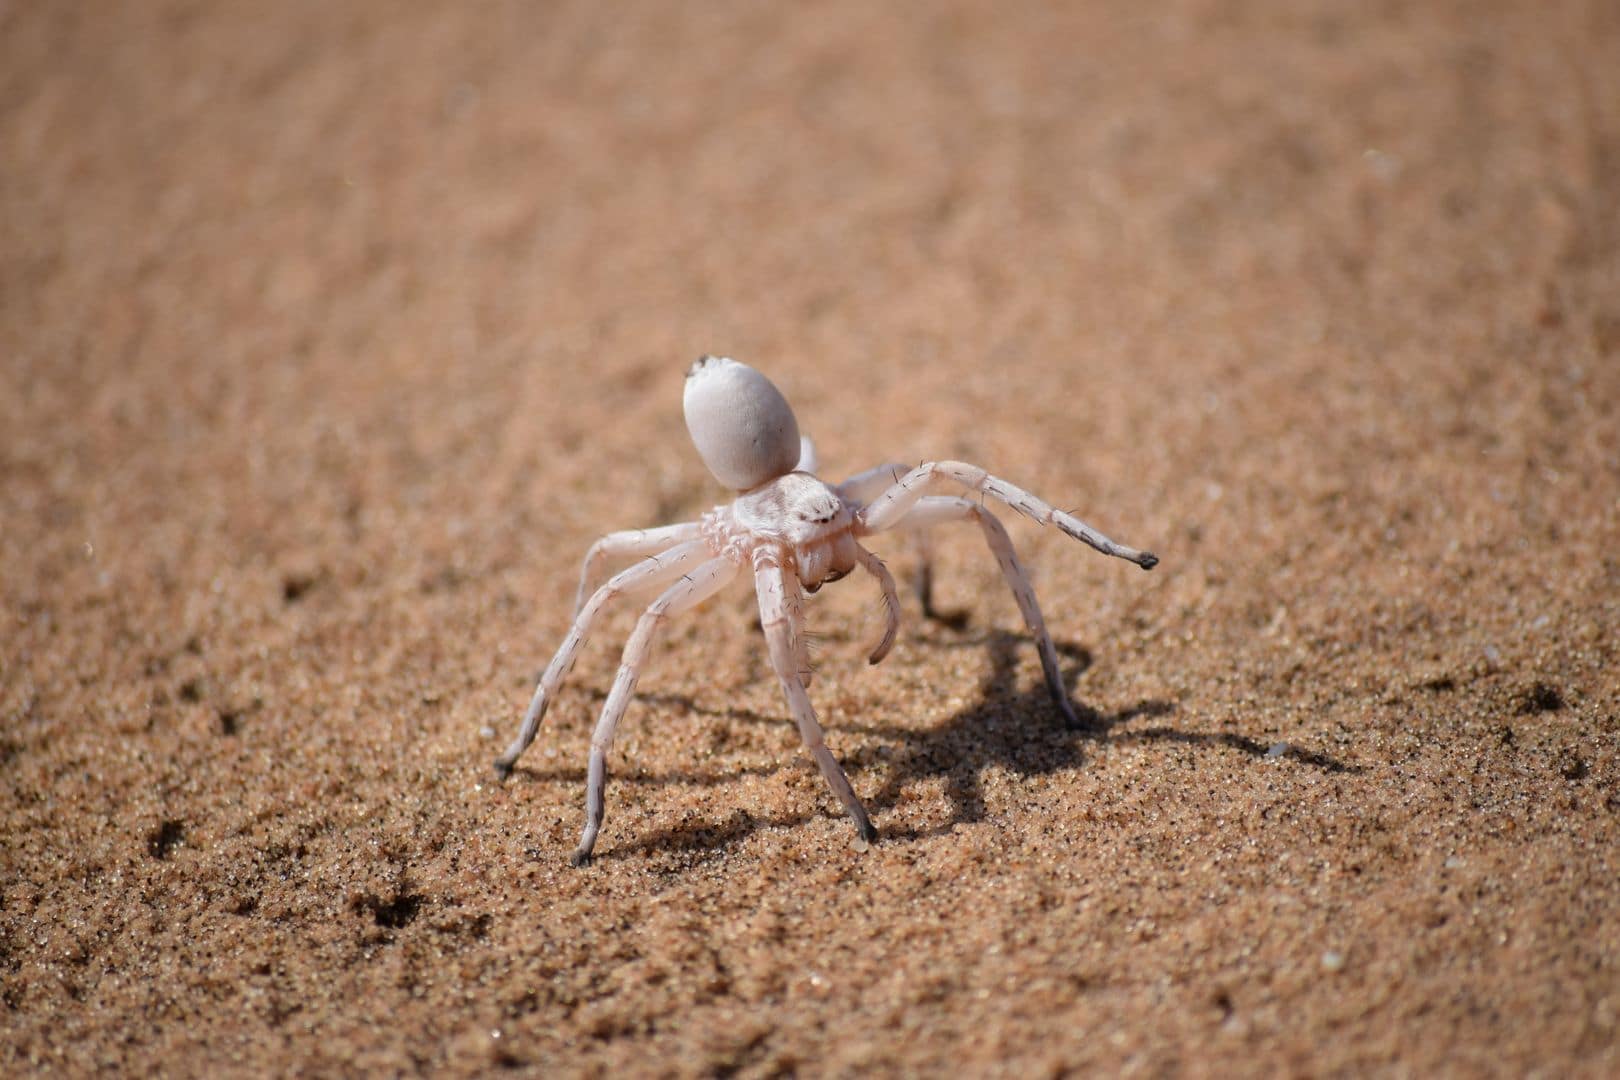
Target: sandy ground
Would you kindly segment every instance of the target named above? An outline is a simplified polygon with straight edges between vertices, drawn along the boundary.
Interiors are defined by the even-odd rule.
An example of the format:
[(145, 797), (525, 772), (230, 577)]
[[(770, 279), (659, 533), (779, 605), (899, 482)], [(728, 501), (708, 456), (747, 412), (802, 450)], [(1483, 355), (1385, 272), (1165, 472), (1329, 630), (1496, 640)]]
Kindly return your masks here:
[[(0, 1073), (477, 1073), (504, 1064), (541, 1074), (1178, 1073), (1612, 1075), (1620, 1071), (1620, 675), (1620, 8), (1612, 3), (703, 4), (0, 4)], [(685, 366), (710, 350), (749, 359), (787, 390), (833, 478), (887, 458), (977, 461), (1164, 559), (1151, 575), (1015, 521), (1085, 725), (1066, 729), (1044, 692), (1033, 647), (976, 533), (939, 535), (939, 621), (911, 600), (894, 655), (868, 669), (877, 592), (855, 577), (816, 597), (817, 707), (884, 838), (865, 852), (797, 743), (742, 585), (671, 627), (621, 733), (597, 865), (574, 871), (587, 739), (634, 612), (610, 618), (510, 783), (489, 771), (569, 619), (577, 562), (596, 533), (692, 517), (724, 497), (687, 443), (678, 403)], [(914, 553), (890, 539), (876, 547), (908, 579)]]

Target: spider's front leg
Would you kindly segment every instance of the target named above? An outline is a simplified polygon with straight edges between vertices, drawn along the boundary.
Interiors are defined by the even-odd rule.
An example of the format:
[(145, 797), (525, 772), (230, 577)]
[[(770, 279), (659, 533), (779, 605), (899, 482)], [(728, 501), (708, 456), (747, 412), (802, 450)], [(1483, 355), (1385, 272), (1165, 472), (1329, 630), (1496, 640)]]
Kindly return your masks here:
[(1056, 509), (1032, 494), (976, 466), (956, 461), (924, 462), (913, 469), (856, 514), (858, 525), (867, 533), (880, 532), (895, 526), (917, 502), (930, 482), (937, 477), (951, 480), (974, 492), (984, 493), (1041, 524), (1053, 524), (1061, 531), (1103, 553), (1135, 563), (1146, 571), (1159, 563), (1156, 555), (1116, 543), (1079, 519)]
[(762, 626), (767, 639), (772, 665), (777, 674), (805, 745), (831, 788), (854, 821), (860, 838), (869, 842), (876, 839), (877, 833), (843, 770), (826, 745), (822, 728), (817, 720), (803, 680), (800, 675), (795, 640), (802, 636), (802, 613), (792, 599), (799, 594), (795, 570), (782, 566), (780, 557), (766, 548), (756, 549), (754, 561), (755, 581)]
[[(860, 507), (897, 483), (911, 471), (911, 466), (896, 462), (889, 462), (862, 471), (849, 477), (834, 489), (845, 502)], [(925, 531), (914, 531), (917, 562), (916, 576), (913, 587), (924, 616), (932, 619), (939, 614), (933, 604), (932, 586), (933, 580), (933, 555), (932, 546)]]

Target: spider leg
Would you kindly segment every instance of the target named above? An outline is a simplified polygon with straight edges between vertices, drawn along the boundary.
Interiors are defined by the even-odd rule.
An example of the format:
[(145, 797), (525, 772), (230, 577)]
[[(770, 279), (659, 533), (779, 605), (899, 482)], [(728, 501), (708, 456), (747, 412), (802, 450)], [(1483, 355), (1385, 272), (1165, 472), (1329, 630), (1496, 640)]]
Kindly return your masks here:
[(648, 558), (617, 574), (595, 592), (578, 613), (567, 636), (542, 675), (526, 713), (519, 734), (493, 764), (498, 779), (506, 780), (518, 758), (534, 740), (546, 710), (573, 666), (597, 616), (607, 604), (620, 595), (646, 593), (662, 586), (712, 555), (703, 541), (690, 541)]
[(896, 525), (921, 496), (927, 484), (936, 477), (949, 479), (972, 491), (988, 495), (1043, 524), (1053, 524), (1066, 534), (1087, 544), (1102, 553), (1132, 561), (1144, 569), (1152, 569), (1158, 562), (1157, 556), (1116, 543), (1077, 518), (1058, 510), (1031, 494), (1002, 479), (990, 475), (983, 469), (960, 461), (924, 462), (856, 513), (857, 524), (869, 533), (881, 532)]
[(1055, 649), (1043, 619), (1033, 587), (1005, 528), (996, 516), (971, 500), (958, 497), (924, 497), (897, 524), (900, 529), (924, 528), (948, 521), (972, 520), (978, 523), (1016, 601), (1027, 627), (1036, 643), (1048, 689), (1055, 703), (1070, 726), (1078, 727), (1080, 723), (1071, 703), (1062, 678)]
[(602, 823), (605, 807), (606, 757), (612, 746), (617, 726), (627, 708), (659, 627), (665, 620), (689, 609), (720, 590), (736, 576), (739, 566), (725, 558), (711, 558), (681, 578), (648, 607), (639, 620), (624, 650), (620, 666), (592, 737), (587, 776), (586, 822), (578, 848), (572, 857), (574, 866), (588, 865)]
[(848, 478), (834, 488), (835, 492), (847, 502), (865, 504), (900, 480), (912, 471), (912, 467), (903, 463), (889, 462), (862, 471)]
[(784, 582), (785, 592), (785, 606), (787, 610), (799, 613), (799, 617), (789, 623), (790, 641), (799, 677), (807, 689), (813, 680), (814, 670), (811, 655), (811, 638), (805, 627), (805, 593), (796, 575), (792, 579)]
[(617, 531), (598, 538), (592, 545), (583, 560), (574, 611), (576, 618), (595, 588), (593, 581), (608, 558), (620, 556), (644, 556), (662, 551), (674, 544), (696, 539), (701, 535), (700, 522), (692, 521), (654, 528)]
[(940, 613), (935, 607), (933, 601), (933, 547), (930, 534), (922, 529), (912, 533), (918, 562), (914, 590), (925, 618), (933, 619), (939, 617)]
[(818, 471), (819, 460), (813, 440), (809, 435), (802, 435), (800, 439), (800, 456), (794, 471), (805, 472), (813, 475)]
[(857, 558), (862, 568), (876, 578), (883, 592), (886, 622), (884, 635), (869, 656), (869, 664), (875, 665), (885, 658), (892, 647), (899, 627), (900, 609), (898, 594), (894, 580), (882, 561), (874, 554), (856, 543)]
[[(868, 469), (851, 476), (836, 487), (835, 492), (848, 503), (865, 504), (911, 472), (911, 466), (895, 462), (889, 462)], [(932, 618), (937, 614), (932, 603), (932, 549), (925, 532), (919, 532), (915, 534), (918, 565), (914, 589), (926, 617)]]
[(766, 549), (757, 549), (755, 559), (755, 582), (762, 624), (768, 644), (771, 661), (780, 681), (804, 743), (831, 788), (854, 821), (859, 837), (868, 842), (876, 839), (877, 834), (843, 770), (826, 745), (822, 728), (817, 720), (804, 683), (798, 672), (794, 641), (803, 612), (790, 602), (796, 585), (796, 574), (792, 569), (783, 567)]

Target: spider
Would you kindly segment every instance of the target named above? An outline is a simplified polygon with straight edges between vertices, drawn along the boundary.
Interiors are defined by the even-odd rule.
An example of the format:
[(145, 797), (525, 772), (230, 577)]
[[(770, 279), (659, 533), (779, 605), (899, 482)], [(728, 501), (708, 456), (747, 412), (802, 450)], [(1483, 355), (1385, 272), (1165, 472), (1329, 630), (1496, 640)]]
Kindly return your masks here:
[[(862, 538), (894, 529), (920, 529), (948, 522), (971, 521), (979, 525), (1035, 641), (1051, 697), (1068, 722), (1077, 723), (1031, 583), (1001, 522), (978, 502), (966, 498), (923, 494), (934, 480), (946, 480), (1058, 529), (1102, 552), (1153, 569), (1157, 556), (1115, 543), (1086, 524), (977, 466), (951, 461), (928, 461), (914, 467), (884, 463), (831, 487), (816, 477), (813, 444), (801, 438), (793, 411), (781, 392), (759, 371), (727, 357), (703, 356), (687, 371), (683, 401), (686, 424), (700, 456), (715, 478), (739, 496), (692, 521), (655, 528), (610, 533), (593, 543), (584, 560), (571, 629), (539, 680), (517, 736), (493, 765), (503, 782), (526, 749), (603, 610), (616, 598), (659, 593), (638, 620), (590, 741), (584, 830), (571, 862), (588, 865), (604, 818), (607, 756), (661, 624), (717, 593), (746, 569), (753, 573), (760, 619), (772, 663), (806, 748), (866, 842), (876, 840), (876, 831), (839, 763), (828, 748), (809, 697), (810, 668), (803, 597), (859, 568), (875, 579), (882, 593), (886, 627), (868, 660), (875, 665), (889, 653), (899, 626), (899, 601), (895, 582), (882, 561), (860, 544)], [(595, 589), (591, 585), (608, 558), (645, 556)], [(927, 610), (927, 568), (918, 587)]]

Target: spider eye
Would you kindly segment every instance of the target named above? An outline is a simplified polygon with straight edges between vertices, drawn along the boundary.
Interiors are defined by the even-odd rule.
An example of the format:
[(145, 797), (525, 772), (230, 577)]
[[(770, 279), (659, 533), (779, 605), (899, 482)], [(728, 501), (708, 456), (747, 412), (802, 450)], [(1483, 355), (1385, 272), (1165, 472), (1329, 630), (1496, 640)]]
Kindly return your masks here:
[(804, 523), (824, 524), (835, 519), (840, 508), (840, 504), (830, 499), (818, 499), (813, 504), (798, 512), (798, 519)]

